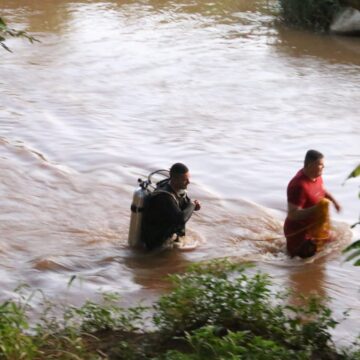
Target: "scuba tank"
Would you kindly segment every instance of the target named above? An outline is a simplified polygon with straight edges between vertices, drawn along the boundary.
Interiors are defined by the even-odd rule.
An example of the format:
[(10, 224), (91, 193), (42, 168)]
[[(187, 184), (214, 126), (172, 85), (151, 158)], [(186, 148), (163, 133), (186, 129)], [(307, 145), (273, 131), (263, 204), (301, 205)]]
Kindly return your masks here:
[(149, 183), (138, 178), (139, 186), (133, 193), (133, 198), (131, 206), (131, 213), (129, 231), (128, 239), (128, 243), (130, 247), (139, 247), (141, 244), (141, 230), (142, 220), (145, 202), (146, 198), (150, 195), (150, 190), (148, 189)]
[[(149, 174), (148, 179), (146, 180), (138, 179), (139, 186), (134, 190), (132, 202), (131, 206), (130, 227), (129, 225), (128, 243), (130, 247), (138, 247), (142, 246), (141, 230), (142, 226), (142, 221), (146, 200), (150, 197), (151, 193), (155, 190), (155, 186), (152, 183), (151, 179), (154, 174), (159, 174), (168, 178), (170, 173), (166, 170), (158, 170)], [(159, 182), (168, 181), (166, 179)]]

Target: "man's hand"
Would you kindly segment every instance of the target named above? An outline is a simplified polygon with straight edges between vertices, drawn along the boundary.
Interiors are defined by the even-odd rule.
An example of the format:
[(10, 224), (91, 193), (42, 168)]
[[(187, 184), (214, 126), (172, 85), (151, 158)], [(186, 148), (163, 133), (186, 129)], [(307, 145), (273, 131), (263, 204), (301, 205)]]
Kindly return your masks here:
[(340, 205), (330, 193), (326, 191), (325, 193), (325, 197), (330, 200), (333, 204), (337, 212), (340, 212), (342, 209)]
[(195, 206), (194, 210), (197, 211), (201, 209), (201, 205), (199, 201), (198, 200), (194, 200), (194, 204)]

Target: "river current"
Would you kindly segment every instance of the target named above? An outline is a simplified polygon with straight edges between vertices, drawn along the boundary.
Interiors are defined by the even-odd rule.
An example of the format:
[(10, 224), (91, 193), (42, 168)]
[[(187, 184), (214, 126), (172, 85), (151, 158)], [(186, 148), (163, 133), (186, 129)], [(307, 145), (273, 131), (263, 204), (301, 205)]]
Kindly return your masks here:
[[(258, 269), (269, 273), (278, 288), (288, 287), (306, 295), (314, 292), (330, 298), (329, 305), (338, 319), (351, 307), (351, 317), (335, 331), (339, 343), (349, 343), (360, 326), (360, 270), (345, 261), (340, 249), (360, 235), (349, 228), (359, 217), (358, 180), (343, 181), (359, 161), (360, 38), (315, 33), (288, 28), (279, 22), (277, 4), (265, 0), (208, 2), (199, 0), (171, 1), (60, 1), (0, 0), (1, 14), (12, 28), (24, 29), (42, 42), (31, 44), (21, 39), (9, 39), (7, 43), (14, 53), (1, 51), (0, 60), (0, 270), (1, 300), (17, 296), (14, 290), (20, 283), (38, 289), (55, 302), (79, 305), (87, 298), (97, 299), (100, 291), (118, 291), (128, 306), (140, 301), (151, 302), (167, 289), (166, 274), (180, 271), (191, 262), (228, 256), (239, 261), (254, 261)], [(131, 199), (138, 179), (157, 169), (166, 169), (179, 160), (187, 164), (191, 172), (190, 197), (201, 200), (202, 210), (194, 215), (188, 225), (188, 234), (201, 243), (193, 252), (166, 251), (155, 255), (135, 254), (127, 246)], [(324, 184), (343, 206), (341, 214), (332, 211), (333, 228), (337, 240), (309, 261), (290, 260), (285, 253), (282, 225), (286, 211), (286, 186), (291, 177), (301, 168), (305, 153), (310, 147), (325, 153)], [(73, 274), (77, 278), (68, 286)]]

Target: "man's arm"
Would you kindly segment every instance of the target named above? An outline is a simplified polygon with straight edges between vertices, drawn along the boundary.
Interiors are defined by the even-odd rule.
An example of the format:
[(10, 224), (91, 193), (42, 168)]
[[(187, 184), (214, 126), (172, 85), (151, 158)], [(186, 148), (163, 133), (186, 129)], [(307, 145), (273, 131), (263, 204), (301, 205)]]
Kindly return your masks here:
[(186, 223), (190, 218), (196, 206), (192, 201), (188, 202), (185, 207), (181, 210), (178, 205), (175, 199), (169, 194), (160, 194), (156, 197), (158, 197), (158, 206), (160, 206), (163, 214), (169, 222), (175, 225), (182, 225)]
[(310, 217), (315, 213), (316, 209), (316, 205), (305, 209), (303, 207), (306, 201), (307, 196), (306, 192), (304, 188), (301, 184), (294, 184), (288, 186), (287, 192), (288, 204), (288, 218), (292, 220), (299, 221), (304, 220)]
[(330, 193), (325, 190), (325, 198), (329, 199), (333, 204), (335, 208), (337, 211), (338, 212), (342, 211), (341, 210), (341, 206), (340, 205)]
[(288, 218), (292, 220), (304, 220), (315, 214), (317, 207), (317, 205), (304, 209), (301, 208), (291, 203), (288, 203)]

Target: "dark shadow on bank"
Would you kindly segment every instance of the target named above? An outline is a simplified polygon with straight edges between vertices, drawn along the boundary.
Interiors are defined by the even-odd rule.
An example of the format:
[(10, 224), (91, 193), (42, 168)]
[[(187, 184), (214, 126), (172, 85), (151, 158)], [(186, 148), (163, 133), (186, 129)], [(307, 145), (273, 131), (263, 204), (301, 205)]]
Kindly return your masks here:
[(278, 41), (275, 42), (275, 46), (279, 52), (284, 54), (293, 58), (316, 57), (322, 60), (326, 60), (329, 64), (336, 63), (355, 65), (360, 65), (360, 37), (348, 36), (333, 34), (319, 33), (301, 29), (292, 28), (282, 24), (275, 24), (278, 34)]

